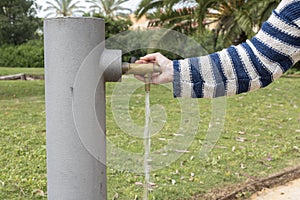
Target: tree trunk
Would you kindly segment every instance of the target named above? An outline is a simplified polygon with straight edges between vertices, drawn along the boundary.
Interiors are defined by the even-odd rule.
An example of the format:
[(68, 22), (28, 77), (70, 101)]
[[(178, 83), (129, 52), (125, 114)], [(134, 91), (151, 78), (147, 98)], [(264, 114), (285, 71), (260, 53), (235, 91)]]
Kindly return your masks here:
[(16, 74), (12, 75), (0, 76), (0, 80), (26, 80), (26, 75), (22, 73), (23, 74)]

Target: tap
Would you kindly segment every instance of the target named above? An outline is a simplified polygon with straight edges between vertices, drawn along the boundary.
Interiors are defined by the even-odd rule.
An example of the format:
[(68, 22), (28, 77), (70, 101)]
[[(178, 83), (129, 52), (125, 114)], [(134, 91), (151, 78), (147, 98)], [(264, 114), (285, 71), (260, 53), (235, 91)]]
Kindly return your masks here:
[(122, 73), (125, 74), (130, 74), (139, 75), (144, 77), (145, 85), (145, 91), (148, 92), (150, 91), (151, 79), (153, 73), (161, 73), (161, 68), (157, 65), (153, 63), (143, 64), (137, 64), (127, 63), (123, 63), (122, 66)]

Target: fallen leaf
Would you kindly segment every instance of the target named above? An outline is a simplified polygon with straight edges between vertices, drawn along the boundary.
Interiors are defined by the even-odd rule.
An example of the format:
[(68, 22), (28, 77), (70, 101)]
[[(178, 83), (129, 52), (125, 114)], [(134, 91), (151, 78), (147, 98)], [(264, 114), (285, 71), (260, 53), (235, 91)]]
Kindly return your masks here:
[(143, 186), (143, 183), (139, 182), (135, 182), (135, 185), (138, 186)]
[(240, 142), (244, 142), (248, 139), (242, 137), (238, 137), (237, 136), (236, 141)]
[(131, 141), (128, 143), (129, 145), (135, 143), (136, 141), (137, 140), (132, 140), (134, 141)]
[(299, 147), (297, 146), (292, 147), (296, 150), (299, 150)]
[(227, 147), (223, 146), (216, 146), (213, 148), (220, 149), (227, 149)]
[(234, 145), (232, 148), (232, 152), (234, 152), (236, 148)]
[(184, 137), (183, 136), (185, 135), (181, 134), (172, 134), (177, 137), (178, 136)]
[(114, 199), (118, 199), (119, 196), (118, 193), (115, 193), (114, 197), (112, 198)]
[(184, 167), (184, 163), (187, 161), (182, 161), (180, 164), (181, 167)]
[(171, 181), (173, 186), (174, 184), (175, 186), (176, 182), (173, 178)]
[(245, 169), (246, 167), (242, 162), (240, 166), (242, 168), (240, 169)]
[(33, 195), (40, 196), (44, 197), (45, 195), (44, 191), (43, 191), (39, 189), (35, 189), (34, 191), (33, 189), (33, 193), (32, 191)]
[(147, 184), (151, 187), (157, 186), (156, 185), (156, 184), (152, 182), (150, 182)]
[(175, 150), (175, 152), (180, 153), (189, 153), (191, 151), (183, 150)]

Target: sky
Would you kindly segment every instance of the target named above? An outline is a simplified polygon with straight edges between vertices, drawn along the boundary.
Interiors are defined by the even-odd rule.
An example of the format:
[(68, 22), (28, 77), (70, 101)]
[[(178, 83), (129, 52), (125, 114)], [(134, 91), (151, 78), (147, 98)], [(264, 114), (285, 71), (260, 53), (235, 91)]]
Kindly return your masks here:
[[(129, 1), (123, 4), (121, 4), (125, 7), (132, 9), (134, 11), (138, 6), (141, 1), (142, 0), (129, 0)], [(37, 3), (42, 6), (43, 6), (43, 10), (44, 9), (46, 5), (46, 1), (53, 1), (51, 0), (36, 0), (36, 4)], [(44, 18), (47, 13), (46, 13), (42, 11), (38, 12), (38, 17)], [(81, 6), (89, 7), (87, 6), (90, 5), (83, 0), (78, 0), (83, 3), (80, 3)]]

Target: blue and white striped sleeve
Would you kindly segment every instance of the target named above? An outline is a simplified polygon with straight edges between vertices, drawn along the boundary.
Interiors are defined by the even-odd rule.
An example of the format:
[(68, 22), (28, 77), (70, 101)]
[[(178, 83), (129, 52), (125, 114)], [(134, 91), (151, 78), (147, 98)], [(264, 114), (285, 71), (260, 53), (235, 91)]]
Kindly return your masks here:
[(300, 0), (283, 0), (269, 18), (263, 25), (260, 31), (250, 40), (248, 40), (244, 43), (237, 46), (232, 46), (219, 52), (205, 56), (173, 61), (174, 73), (173, 88), (175, 97), (212, 98), (223, 96), (229, 96), (246, 92), (253, 91), (257, 89), (265, 87), (277, 79), (300, 59)]

